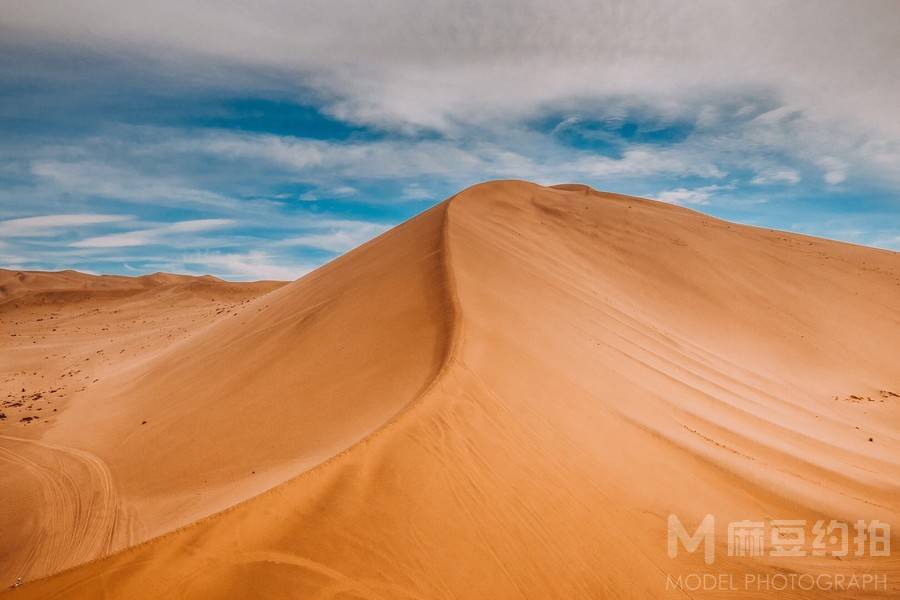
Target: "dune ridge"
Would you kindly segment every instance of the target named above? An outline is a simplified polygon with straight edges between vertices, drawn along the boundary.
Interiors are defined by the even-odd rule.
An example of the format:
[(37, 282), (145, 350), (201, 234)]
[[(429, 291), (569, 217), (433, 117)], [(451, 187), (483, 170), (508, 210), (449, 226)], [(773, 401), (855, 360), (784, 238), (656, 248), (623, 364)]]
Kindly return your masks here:
[[(88, 297), (87, 293), (107, 293), (111, 295), (135, 293), (157, 287), (191, 284), (198, 285), (214, 283), (226, 285), (225, 281), (210, 275), (196, 276), (173, 274), (161, 272), (134, 277), (107, 275), (94, 275), (70, 270), (62, 271), (19, 271), (0, 268), (0, 305), (5, 305), (22, 296), (30, 296), (33, 303), (38, 297), (48, 301), (56, 297), (59, 301), (71, 301), (80, 297)], [(272, 282), (258, 282), (263, 284)]]
[[(708, 512), (719, 520), (863, 518), (897, 522), (900, 463), (899, 367), (882, 350), (900, 344), (900, 268), (896, 254), (800, 236), (734, 225), (669, 205), (572, 186), (548, 188), (522, 182), (494, 182), (473, 187), (328, 267), (254, 303), (274, 302), (318, 281), (330, 295), (367, 262), (393, 249), (402, 257), (427, 256), (422, 291), (432, 294), (419, 324), (432, 323), (432, 361), (398, 394), (373, 394), (391, 409), (369, 412), (364, 427), (342, 435), (314, 460), (282, 461), (262, 488), (231, 477), (228, 509), (208, 497), (183, 527), (158, 518), (170, 532), (15, 590), (24, 597), (92, 597), (101, 589), (112, 597), (522, 598), (685, 597), (686, 592), (666, 589), (666, 575), (703, 570), (702, 555), (666, 556), (666, 515), (673, 513), (694, 526)], [(881, 573), (891, 587), (870, 593), (834, 592), (832, 597), (888, 597), (899, 589), (897, 557), (725, 557), (725, 537), (717, 530), (718, 573)], [(381, 328), (370, 321), (372, 305), (354, 307), (326, 328), (305, 331), (319, 340), (337, 323), (361, 313), (380, 341), (397, 335), (409, 313)], [(220, 340), (225, 324), (183, 344), (183, 348), (204, 348), (203, 337)], [(385, 288), (395, 292), (409, 289), (409, 271)], [(691, 593), (691, 597), (734, 597), (735, 593)], [(794, 590), (785, 597), (817, 597), (820, 593)], [(271, 320), (262, 312), (248, 330)], [(171, 369), (164, 353), (154, 368)], [(356, 403), (320, 422), (331, 423)]]
[[(429, 383), (431, 370), (440, 368), (448, 337), (436, 334), (446, 325), (443, 286), (442, 236), (435, 232), (443, 225), (441, 206), (420, 218), (416, 231), (401, 226), (367, 246), (375, 250), (352, 252), (303, 280), (230, 308), (226, 316), (176, 342), (161, 346), (131, 364), (122, 364), (87, 393), (74, 397), (59, 421), (43, 433), (43, 438), (104, 458), (114, 477), (126, 514), (115, 523), (121, 528), (112, 549), (125, 547), (192, 522), (267, 489), (336, 454), (392, 416)], [(378, 311), (386, 326), (399, 324), (389, 318), (393, 312), (409, 330), (388, 340), (387, 331), (367, 321), (375, 315), (363, 306), (381, 293), (379, 280), (399, 277), (409, 293), (405, 299), (385, 298), (392, 307)], [(298, 422), (299, 430), (277, 426), (279, 421)], [(75, 553), (65, 560), (82, 562), (89, 557)], [(391, 243), (393, 238), (405, 236), (410, 243)], [(229, 446), (223, 450), (217, 435), (228, 439)], [(380, 346), (393, 351), (376, 357)], [(343, 333), (353, 338), (345, 343), (336, 334)], [(320, 374), (325, 356), (332, 363)], [(301, 391), (311, 397), (298, 402)], [(350, 402), (355, 414), (346, 414)], [(266, 410), (281, 412), (271, 417)], [(193, 423), (202, 421), (202, 431)]]

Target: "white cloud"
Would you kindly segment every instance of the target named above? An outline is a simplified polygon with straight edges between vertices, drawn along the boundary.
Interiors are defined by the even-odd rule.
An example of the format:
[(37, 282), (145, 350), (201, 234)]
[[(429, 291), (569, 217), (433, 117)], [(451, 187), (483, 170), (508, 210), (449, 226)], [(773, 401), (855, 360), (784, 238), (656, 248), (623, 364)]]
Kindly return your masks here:
[(751, 183), (758, 185), (763, 185), (767, 184), (780, 183), (795, 184), (801, 182), (801, 176), (796, 170), (788, 168), (774, 168), (770, 169), (765, 169), (761, 171), (752, 179)]
[(25, 257), (8, 254), (0, 254), (0, 268), (11, 270), (16, 270), (25, 268), (30, 261)]
[(585, 157), (573, 163), (573, 170), (594, 177), (606, 177), (616, 175), (625, 175), (629, 176), (659, 174), (692, 175), (710, 178), (723, 178), (726, 174), (709, 157), (693, 155), (685, 150), (675, 150), (639, 148), (625, 151), (621, 159), (602, 156)]
[(208, 152), (233, 158), (264, 158), (272, 162), (299, 170), (322, 166), (326, 158), (325, 152), (330, 148), (327, 143), (302, 138), (284, 137), (273, 135), (245, 134), (222, 134), (209, 136), (201, 140), (195, 140)]
[[(408, 141), (400, 140), (345, 143), (267, 134), (220, 132), (179, 142), (173, 146), (181, 150), (204, 153), (223, 158), (262, 161), (285, 168), (295, 173), (304, 173), (313, 178), (321, 178), (326, 173), (332, 182), (344, 177), (379, 179), (407, 177), (412, 173), (420, 176), (449, 174), (462, 169), (471, 170), (475, 167), (492, 164), (500, 168), (519, 157), (513, 153), (501, 154), (489, 145), (469, 149), (455, 142), (443, 140)], [(315, 198), (326, 197), (329, 187), (324, 187), (323, 191), (313, 192)]]
[(709, 204), (709, 202), (715, 192), (724, 189), (730, 189), (730, 186), (711, 185), (690, 189), (683, 187), (661, 192), (656, 195), (656, 198), (661, 201), (679, 205), (704, 205)]
[(880, 234), (871, 238), (866, 241), (867, 245), (869, 245), (885, 249), (888, 249), (900, 252), (900, 233), (889, 233), (885, 234)]
[(120, 233), (90, 237), (74, 242), (70, 246), (78, 248), (108, 248), (141, 246), (171, 242), (173, 237), (182, 234), (203, 232), (226, 227), (235, 224), (232, 219), (201, 219), (177, 222), (162, 226)]
[(358, 190), (351, 186), (343, 185), (339, 185), (331, 189), (327, 189), (311, 190), (304, 193), (299, 196), (299, 200), (309, 202), (324, 199), (346, 198), (358, 194)]
[(55, 214), (12, 219), (0, 221), (0, 235), (11, 237), (39, 237), (56, 235), (60, 229), (64, 230), (88, 226), (123, 222), (134, 218), (127, 215), (99, 214)]
[(560, 99), (622, 96), (643, 97), (673, 109), (694, 103), (697, 90), (770, 89), (793, 105), (815, 108), (825, 116), (852, 119), (875, 129), (886, 126), (897, 136), (900, 124), (895, 123), (900, 67), (896, 42), (900, 14), (893, 0), (723, 3), (713, 0), (686, 3), (679, 0), (585, 1), (498, 0), (468, 11), (453, 2), (392, 0), (359, 6), (323, 0), (223, 5), (212, 0), (159, 0), (153, 3), (86, 0), (75, 4), (53, 5), (37, 2), (4, 2), (5, 35), (43, 39), (62, 39), (96, 48), (141, 48), (158, 58), (163, 47), (172, 64), (194, 74), (199, 64), (234, 64), (257, 70), (267, 69), (319, 91), (335, 115), (360, 122), (452, 129), (461, 122), (489, 123), (497, 119), (514, 119)]
[(98, 197), (127, 202), (152, 202), (174, 206), (198, 205), (210, 208), (236, 208), (240, 204), (234, 200), (207, 190), (185, 186), (159, 175), (148, 175), (132, 168), (119, 167), (92, 160), (70, 160), (43, 159), (32, 162), (31, 173), (39, 179), (48, 182), (70, 194)]
[[(619, 157), (610, 157), (572, 149), (557, 148), (545, 135), (518, 131), (514, 140), (507, 139), (509, 132), (502, 132), (495, 141), (485, 131), (478, 141), (459, 139), (371, 141), (347, 143), (253, 133), (234, 133), (221, 131), (205, 137), (197, 137), (175, 144), (180, 148), (243, 161), (261, 161), (285, 168), (290, 172), (315, 180), (327, 177), (331, 183), (350, 177), (360, 179), (403, 179), (413, 174), (418, 177), (438, 177), (470, 182), (494, 178), (513, 178), (554, 181), (566, 176), (571, 179), (619, 176), (631, 177), (666, 174), (679, 176), (690, 175), (719, 179), (728, 174), (716, 164), (717, 154), (701, 146), (668, 148), (646, 145), (629, 148)], [(323, 186), (324, 192), (315, 191), (301, 199), (326, 198), (329, 187)], [(406, 191), (424, 197), (420, 183), (407, 185)], [(404, 193), (403, 199), (418, 199)]]
[(234, 221), (230, 219), (200, 219), (196, 220), (192, 220), (176, 222), (158, 229), (165, 233), (189, 233), (207, 231), (212, 229), (216, 229), (233, 225)]
[(424, 200), (432, 198), (432, 194), (426, 189), (422, 185), (413, 183), (405, 186), (402, 193), (402, 198), (412, 200)]
[(821, 158), (818, 162), (824, 172), (823, 178), (826, 183), (830, 185), (835, 185), (841, 183), (847, 179), (847, 164), (843, 160), (830, 156)]
[(262, 251), (253, 251), (244, 253), (201, 253), (184, 256), (181, 262), (169, 265), (172, 270), (180, 272), (208, 273), (219, 275), (225, 278), (256, 279), (293, 280), (312, 270), (311, 266), (307, 265), (286, 263), (275, 258), (270, 254)]
[(344, 220), (331, 220), (327, 219), (314, 222), (312, 226), (316, 231), (297, 236), (290, 237), (278, 242), (278, 246), (295, 246), (319, 249), (335, 253), (342, 253), (354, 248), (389, 229), (387, 225), (362, 221)]
[[(893, 0), (723, 3), (713, 0), (562, 1), (498, 0), (467, 11), (448, 1), (388, 0), (359, 7), (323, 0), (222, 5), (211, 0), (159, 0), (153, 3), (85, 0), (74, 5), (48, 7), (41, 3), (4, 3), (4, 36), (31, 42), (62, 39), (95, 51), (147, 53), (168, 77), (194, 81), (196, 72), (207, 73), (209, 84), (245, 81), (257, 72), (267, 86), (274, 79), (342, 119), (403, 131), (434, 127), (448, 135), (446, 139), (330, 143), (286, 137), (232, 134), (179, 141), (183, 153), (192, 144), (215, 156), (266, 161), (303, 174), (305, 182), (332, 183), (341, 177), (381, 178), (436, 175), (464, 180), (514, 176), (540, 180), (582, 176), (599, 178), (667, 173), (719, 178), (746, 153), (759, 182), (794, 183), (787, 170), (773, 178), (758, 170), (780, 166), (755, 158), (768, 148), (811, 164), (822, 146), (846, 166), (826, 169), (824, 180), (834, 186), (853, 169), (900, 181), (900, 121), (896, 117), (896, 98), (900, 97), (900, 53), (896, 50), (900, 15)], [(559, 156), (513, 142), (524, 120), (561, 106), (599, 107), (639, 103), (663, 118), (689, 120), (702, 135), (764, 110), (750, 127), (737, 127), (702, 147), (691, 139), (673, 155), (641, 148), (622, 158)], [(235, 206), (235, 200), (182, 181), (155, 176), (138, 179), (119, 169), (107, 173), (102, 162), (54, 161), (35, 164), (34, 174), (74, 193), (137, 201)], [(560, 127), (576, 125), (579, 117), (570, 117)]]

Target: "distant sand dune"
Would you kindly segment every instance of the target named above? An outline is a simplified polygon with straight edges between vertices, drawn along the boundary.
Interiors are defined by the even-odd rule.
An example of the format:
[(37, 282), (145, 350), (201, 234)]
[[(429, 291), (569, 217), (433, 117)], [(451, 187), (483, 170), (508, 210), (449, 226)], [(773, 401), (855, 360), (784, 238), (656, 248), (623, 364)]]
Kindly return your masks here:
[[(298, 281), (211, 315), (175, 341), (154, 338), (143, 353), (109, 363), (100, 381), (71, 396), (51, 423), (0, 422), (0, 456), (24, 475), (2, 480), (7, 505), (59, 506), (23, 523), (0, 511), (0, 523), (16, 527), (0, 544), (7, 579), (29, 564), (26, 584), (13, 593), (24, 598), (655, 598), (822, 597), (822, 590), (757, 593), (666, 590), (666, 576), (708, 571), (743, 579), (746, 574), (879, 574), (886, 590), (829, 592), (834, 599), (900, 595), (899, 557), (727, 556), (724, 526), (734, 520), (879, 520), (900, 526), (900, 395), (900, 283), (900, 257), (895, 253), (728, 223), (682, 208), (573, 185), (550, 188), (516, 181), (477, 185)], [(666, 556), (667, 518), (672, 513), (693, 529), (708, 512), (717, 518), (716, 562), (707, 568), (700, 553)], [(70, 461), (60, 472), (78, 471), (95, 498), (64, 500), (60, 481), (44, 467), (51, 460)], [(3, 314), (3, 332), (16, 332), (18, 310)], [(167, 304), (148, 300), (147, 310), (165, 316)], [(34, 578), (91, 558), (98, 559), (42, 579)], [(52, 542), (37, 538), (36, 527), (52, 530)], [(189, 302), (170, 315), (201, 310)]]

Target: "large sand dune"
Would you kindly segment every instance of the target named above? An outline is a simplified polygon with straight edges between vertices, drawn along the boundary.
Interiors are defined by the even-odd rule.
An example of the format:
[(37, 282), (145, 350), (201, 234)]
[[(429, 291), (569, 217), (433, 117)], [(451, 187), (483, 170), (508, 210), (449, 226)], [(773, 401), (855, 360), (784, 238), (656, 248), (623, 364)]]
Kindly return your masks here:
[[(0, 475), (3, 493), (0, 505), (0, 576), (5, 580), (40, 576), (94, 558), (147, 536), (137, 528), (131, 507), (121, 502), (122, 481), (113, 479), (107, 460), (85, 449), (96, 442), (119, 443), (132, 428), (124, 426), (108, 438), (94, 425), (111, 417), (127, 403), (123, 401), (111, 411), (98, 404), (107, 377), (139, 372), (136, 366), (217, 321), (226, 320), (253, 298), (284, 285), (279, 282), (232, 284), (213, 278), (158, 274), (136, 278), (88, 275), (71, 271), (56, 273), (0, 270), (0, 443)], [(74, 425), (78, 434), (57, 445), (51, 441), (55, 434)]]
[[(827, 592), (828, 597), (900, 596), (900, 559), (892, 556), (728, 557), (724, 528), (732, 520), (880, 520), (900, 527), (900, 259), (895, 253), (732, 224), (670, 205), (573, 186), (550, 188), (517, 181), (478, 185), (290, 285), (276, 289), (207, 282), (230, 287), (233, 301), (200, 301), (180, 282), (145, 296), (92, 301), (125, 313), (157, 315), (152, 323), (116, 331), (70, 331), (75, 347), (133, 339), (143, 349), (104, 361), (98, 377), (69, 395), (50, 419), (1, 421), (0, 575), (26, 579), (11, 598), (425, 598), (778, 597), (778, 593), (666, 590), (666, 575), (706, 572), (721, 574), (874, 574), (884, 578), (884, 588)], [(28, 363), (4, 368), (4, 398), (29, 394), (49, 372), (37, 354), (55, 352), (34, 320), (57, 304), (21, 303), (2, 313), (4, 362), (35, 341)], [(717, 518), (716, 563), (706, 566), (701, 552), (667, 557), (667, 518), (673, 513), (693, 530), (707, 513)], [(70, 317), (73, 329), (99, 323), (89, 310)], [(821, 597), (824, 591), (792, 589), (783, 597)], [(159, 326), (164, 318), (181, 319), (172, 338)]]

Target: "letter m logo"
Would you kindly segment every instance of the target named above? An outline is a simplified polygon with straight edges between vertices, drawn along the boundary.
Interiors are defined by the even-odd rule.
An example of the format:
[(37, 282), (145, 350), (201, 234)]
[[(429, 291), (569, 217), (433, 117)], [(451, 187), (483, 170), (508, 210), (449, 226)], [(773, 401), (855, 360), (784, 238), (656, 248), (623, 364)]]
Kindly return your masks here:
[(706, 564), (713, 564), (715, 553), (714, 538), (715, 520), (713, 515), (709, 514), (706, 515), (693, 535), (689, 536), (687, 531), (675, 514), (669, 514), (668, 519), (667, 553), (670, 558), (676, 558), (678, 554), (678, 546), (679, 540), (689, 554), (695, 552), (702, 542), (704, 546), (704, 559)]

